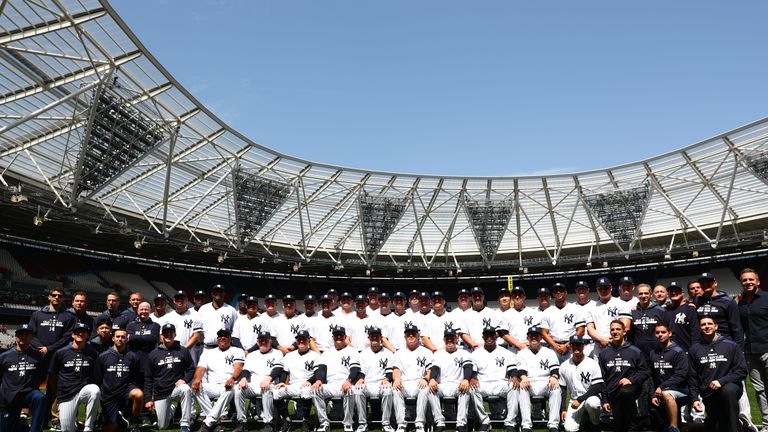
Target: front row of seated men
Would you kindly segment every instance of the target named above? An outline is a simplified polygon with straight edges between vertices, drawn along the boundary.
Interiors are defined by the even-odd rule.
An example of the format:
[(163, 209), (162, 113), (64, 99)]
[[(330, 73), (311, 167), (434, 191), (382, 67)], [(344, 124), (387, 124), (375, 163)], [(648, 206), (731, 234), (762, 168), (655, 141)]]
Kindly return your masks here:
[[(296, 349), (285, 356), (273, 346), (271, 333), (258, 333), (256, 350), (248, 354), (231, 344), (231, 333), (224, 329), (218, 331), (216, 346), (204, 350), (196, 369), (189, 352), (175, 341), (175, 327), (168, 323), (162, 327), (160, 344), (148, 354), (143, 369), (136, 353), (126, 351), (126, 331), (117, 329), (113, 336), (114, 346), (100, 355), (87, 346), (89, 328), (78, 323), (72, 334), (72, 344), (56, 353), (47, 369), (43, 367), (40, 356), (28, 346), (32, 333), (27, 325), (16, 330), (16, 347), (0, 356), (0, 367), (15, 374), (0, 375), (0, 403), (5, 406), (0, 429), (15, 430), (19, 405), (34, 406), (31, 430), (40, 430), (42, 397), (32, 376), (37, 370), (50, 371), (49, 388), (58, 400), (63, 431), (77, 431), (76, 414), (80, 405), (85, 405), (85, 431), (93, 430), (96, 411), (100, 402), (105, 431), (115, 430), (124, 415), (133, 427), (142, 407), (156, 410), (160, 429), (169, 426), (176, 406), (181, 408), (181, 431), (188, 432), (195, 398), (204, 418), (200, 431), (211, 431), (234, 398), (236, 417), (234, 432), (243, 431), (247, 420), (246, 400), (261, 396), (261, 418), (267, 432), (288, 416), (287, 399), (295, 400), (304, 431), (309, 429), (309, 414), (313, 405), (318, 415), (318, 432), (331, 430), (325, 402), (333, 397), (343, 400), (343, 431), (353, 432), (353, 418), (357, 414), (359, 432), (367, 432), (368, 398), (380, 399), (384, 432), (405, 431), (405, 399), (416, 399), (416, 431), (424, 431), (428, 409), (438, 432), (445, 429), (441, 398), (457, 399), (456, 430), (466, 432), (468, 411), (473, 409), (483, 431), (490, 431), (490, 420), (483, 407), (483, 398), (496, 397), (506, 400), (505, 432), (531, 430), (531, 397), (547, 397), (549, 405), (548, 431), (557, 431), (561, 421), (567, 432), (597, 427), (601, 410), (613, 414), (613, 430), (634, 431), (644, 426), (637, 419), (637, 401), (644, 397), (642, 387), (651, 388), (650, 403), (666, 418), (666, 431), (677, 432), (678, 409), (690, 403), (698, 412), (707, 406), (706, 431), (739, 431), (738, 402), (746, 375), (744, 355), (734, 342), (717, 334), (717, 322), (707, 314), (699, 319), (701, 341), (691, 346), (687, 354), (671, 340), (672, 333), (666, 323), (656, 324), (655, 335), (659, 343), (647, 362), (641, 350), (625, 341), (626, 328), (620, 319), (610, 322), (611, 343), (600, 352), (597, 361), (584, 354), (585, 340), (576, 335), (570, 339), (572, 355), (560, 365), (556, 352), (542, 345), (540, 332), (535, 326), (527, 331), (528, 347), (516, 353), (497, 345), (497, 330), (488, 327), (482, 331), (483, 345), (472, 352), (457, 347), (458, 335), (450, 329), (444, 333), (445, 347), (434, 353), (420, 345), (419, 329), (411, 324), (404, 328), (406, 347), (393, 353), (383, 348), (381, 328), (368, 328), (369, 346), (360, 352), (348, 346), (344, 327), (332, 328), (334, 346), (321, 354), (309, 348), (310, 334), (302, 329), (296, 336)], [(290, 430), (290, 422), (282, 421), (281, 431)]]

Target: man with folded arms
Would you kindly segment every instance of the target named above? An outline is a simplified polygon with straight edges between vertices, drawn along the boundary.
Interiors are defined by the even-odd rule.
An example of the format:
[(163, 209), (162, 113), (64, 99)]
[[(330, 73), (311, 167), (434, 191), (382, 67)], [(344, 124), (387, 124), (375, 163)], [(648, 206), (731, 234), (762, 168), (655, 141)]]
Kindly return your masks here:
[[(283, 358), (283, 367), (288, 376), (288, 383), (281, 382), (274, 386), (272, 392), (275, 400), (296, 399), (296, 410), (302, 420), (302, 431), (309, 431), (309, 418), (311, 410), (312, 385), (319, 380), (320, 353), (309, 349), (310, 335), (307, 330), (300, 330), (296, 336), (296, 350), (292, 351)], [(280, 430), (284, 432), (289, 431), (291, 427), (291, 422), (286, 420)]]
[(559, 362), (556, 353), (552, 350), (541, 345), (541, 334), (538, 327), (531, 327), (527, 333), (528, 347), (517, 353), (518, 367), (518, 373), (520, 377), (520, 387), (518, 398), (521, 415), (522, 428), (524, 432), (531, 432), (533, 426), (531, 418), (531, 396), (547, 396), (549, 403), (549, 416), (547, 424), (549, 432), (557, 432), (559, 424), (559, 416), (561, 401), (561, 396), (559, 382)]
[(417, 398), (417, 408), (415, 424), (417, 431), (423, 431), (426, 407), (427, 407), (428, 383), (426, 379), (426, 372), (431, 367), (433, 355), (432, 351), (420, 345), (419, 328), (413, 325), (405, 326), (404, 334), (406, 343), (405, 347), (396, 351), (393, 360), (393, 402), (398, 432), (404, 432), (406, 428), (405, 413), (405, 398)]
[(357, 432), (367, 432), (367, 397), (375, 397), (380, 399), (382, 412), (382, 430), (389, 432), (393, 430), (390, 423), (392, 407), (392, 359), (393, 355), (391, 351), (383, 347), (382, 342), (383, 337), (381, 327), (370, 327), (368, 331), (369, 346), (360, 353), (361, 374), (356, 383), (353, 391), (359, 422)]

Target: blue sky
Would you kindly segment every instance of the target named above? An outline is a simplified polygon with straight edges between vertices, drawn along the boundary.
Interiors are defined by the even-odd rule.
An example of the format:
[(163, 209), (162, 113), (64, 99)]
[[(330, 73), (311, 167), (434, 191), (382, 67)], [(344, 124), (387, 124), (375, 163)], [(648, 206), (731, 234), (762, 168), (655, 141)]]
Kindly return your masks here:
[(580, 171), (631, 162), (682, 147), (766, 116), (768, 58), (766, 54), (768, 2), (662, 1), (626, 2), (606, 1), (556, 2), (419, 0), (357, 1), (185, 1), (113, 0), (113, 6), (148, 48), (183, 85), (224, 120), (260, 144), (312, 161), (377, 170), (443, 175), (517, 175)]

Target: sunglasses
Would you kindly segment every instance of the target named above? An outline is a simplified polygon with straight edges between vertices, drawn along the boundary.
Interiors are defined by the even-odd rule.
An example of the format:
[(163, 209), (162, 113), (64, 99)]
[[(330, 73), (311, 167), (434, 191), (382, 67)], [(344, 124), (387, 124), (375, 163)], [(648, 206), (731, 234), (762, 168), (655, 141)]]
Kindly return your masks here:
[(57, 298), (62, 298), (65, 296), (62, 294), (49, 294), (50, 297)]

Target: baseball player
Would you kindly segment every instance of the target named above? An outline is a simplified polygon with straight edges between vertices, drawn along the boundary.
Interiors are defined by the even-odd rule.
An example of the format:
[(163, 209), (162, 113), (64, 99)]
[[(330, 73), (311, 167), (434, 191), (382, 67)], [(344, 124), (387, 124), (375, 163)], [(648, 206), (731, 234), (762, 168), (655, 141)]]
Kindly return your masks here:
[(175, 331), (175, 340), (179, 342), (181, 346), (188, 350), (195, 365), (198, 361), (203, 349), (203, 326), (198, 313), (194, 308), (190, 308), (187, 295), (185, 291), (179, 291), (173, 295), (174, 310), (168, 314), (166, 323), (174, 325)]
[(199, 290), (194, 293), (194, 294), (192, 298), (193, 309), (199, 312), (200, 308), (205, 304), (206, 304), (207, 298), (206, 292), (203, 290)]
[(392, 352), (382, 346), (382, 330), (377, 327), (370, 327), (368, 331), (369, 346), (360, 353), (361, 375), (355, 384), (355, 388), (353, 392), (359, 421), (357, 432), (367, 432), (367, 398), (375, 397), (380, 399), (382, 411), (382, 426), (384, 430), (391, 432), (392, 390)]
[(655, 325), (655, 334), (658, 344), (657, 348), (650, 352), (650, 362), (651, 374), (654, 388), (651, 405), (658, 408), (662, 415), (666, 420), (666, 432), (679, 432), (677, 419), (679, 408), (686, 403), (679, 403), (682, 399), (690, 400), (690, 393), (689, 386), (690, 373), (688, 357), (685, 351), (672, 341), (668, 323), (660, 322)]
[(246, 314), (239, 316), (235, 322), (232, 333), (232, 343), (236, 346), (241, 347), (247, 356), (251, 352), (258, 350), (257, 339), (258, 334), (264, 331), (269, 331), (265, 327), (264, 322), (259, 316), (257, 307), (258, 303), (255, 296), (247, 296), (244, 301), (246, 306)]
[[(432, 312), (422, 317), (421, 327), (435, 349), (438, 350), (445, 347), (444, 338), (445, 332), (452, 331), (460, 338), (466, 334), (463, 326), (463, 320), (457, 319), (457, 316), (446, 311), (445, 306), (446, 304), (445, 297), (442, 291), (435, 291), (431, 294)], [(467, 335), (466, 340), (471, 340)]]
[(166, 296), (159, 292), (155, 297), (153, 301), (154, 307), (154, 312), (150, 315), (150, 319), (155, 322), (161, 327), (167, 322), (167, 304), (168, 302)]
[[(352, 399), (352, 390), (354, 385), (360, 377), (361, 370), (359, 359), (359, 353), (357, 349), (346, 345), (346, 332), (344, 327), (335, 327), (332, 332), (334, 340), (334, 348), (323, 352), (319, 360), (319, 379), (312, 384), (313, 393), (312, 398), (318, 416), (319, 424), (318, 431), (330, 431), (330, 423), (326, 409), (326, 398), (342, 397), (344, 411), (343, 428), (345, 432), (351, 432), (353, 428), (353, 417), (355, 405)], [(361, 312), (365, 314), (365, 307), (363, 307)], [(364, 295), (364, 303), (368, 302)]]
[(71, 309), (66, 310), (76, 316), (77, 322), (82, 322), (91, 327), (92, 334), (95, 330), (95, 321), (93, 317), (88, 314), (86, 310), (87, 304), (87, 294), (82, 291), (78, 291), (73, 294)]
[(380, 305), (379, 298), (380, 294), (378, 288), (374, 286), (368, 288), (367, 293), (368, 304), (367, 308), (367, 312), (369, 315), (380, 314)]
[[(196, 398), (201, 409), (201, 413), (206, 416), (199, 431), (207, 432), (213, 428), (218, 421), (224, 409), (232, 399), (233, 393), (232, 389), (239, 378), (244, 364), (244, 353), (241, 349), (231, 345), (231, 335), (230, 330), (223, 328), (216, 332), (217, 340), (217, 347), (212, 349), (206, 349), (200, 359), (191, 386), (192, 391), (196, 393)], [(217, 399), (214, 405), (211, 399)]]
[(247, 355), (245, 361), (242, 375), (234, 389), (234, 397), (237, 414), (237, 424), (232, 432), (241, 432), (247, 420), (245, 405), (246, 400), (261, 395), (263, 428), (264, 432), (272, 432), (275, 414), (273, 396), (270, 390), (272, 384), (277, 384), (283, 371), (283, 354), (278, 350), (272, 348), (272, 335), (267, 331), (261, 331), (257, 336), (257, 350)]
[(80, 404), (85, 404), (85, 418), (84, 431), (92, 431), (98, 408), (100, 393), (99, 385), (93, 384), (93, 372), (98, 354), (87, 342), (91, 331), (86, 324), (77, 323), (71, 333), (72, 344), (57, 351), (53, 356), (50, 363), (48, 382), (48, 391), (55, 395), (59, 405), (60, 421), (62, 432), (74, 432), (78, 431), (77, 420), (78, 409)]
[(643, 352), (648, 360), (650, 352), (657, 348), (658, 341), (655, 335), (655, 330), (656, 324), (663, 322), (665, 310), (654, 302), (652, 298), (651, 286), (647, 284), (638, 284), (637, 289), (638, 303), (636, 308), (631, 311), (632, 315), (632, 323), (629, 334), (629, 340)]
[(105, 432), (113, 432), (117, 430), (118, 423), (122, 417), (127, 416), (129, 421), (129, 432), (139, 432), (137, 419), (141, 412), (143, 401), (143, 393), (138, 384), (140, 378), (137, 373), (141, 370), (140, 360), (137, 353), (127, 350), (128, 335), (125, 329), (115, 329), (113, 336), (113, 347), (100, 354), (96, 361), (94, 369), (94, 382), (100, 383), (100, 400), (102, 408), (103, 428)]
[(530, 327), (527, 334), (528, 346), (517, 354), (518, 366), (518, 373), (520, 377), (520, 387), (518, 398), (521, 415), (521, 425), (524, 432), (531, 432), (532, 428), (531, 411), (531, 396), (547, 396), (549, 404), (549, 415), (547, 426), (550, 432), (557, 432), (559, 425), (561, 398), (559, 382), (559, 363), (556, 353), (552, 350), (541, 345), (541, 333), (538, 327)]
[(332, 298), (327, 294), (321, 295), (319, 301), (321, 308), (320, 314), (307, 322), (312, 339), (311, 342), (320, 353), (333, 348), (333, 339), (331, 334), (331, 330), (338, 325), (341, 325), (338, 318), (333, 311), (332, 307), (333, 303)]
[(293, 345), (297, 333), (301, 330), (308, 330), (304, 321), (296, 311), (296, 298), (291, 294), (287, 294), (282, 298), (283, 308), (283, 313), (276, 317), (270, 326), (270, 331), (276, 338), (280, 350), (285, 354), (295, 349)]
[(150, 304), (142, 301), (137, 309), (137, 318), (121, 328), (125, 328), (128, 334), (128, 349), (134, 352), (141, 353), (140, 357), (143, 361), (147, 354), (153, 350), (157, 345), (160, 338), (160, 325), (150, 319)]
[(0, 355), (0, 431), (11, 431), (22, 430), (19, 422), (21, 409), (25, 407), (29, 409), (31, 416), (30, 432), (41, 432), (46, 415), (46, 397), (39, 389), (40, 384), (45, 375), (43, 356), (40, 352), (29, 346), (34, 335), (28, 324), (23, 324), (15, 330), (15, 346)]
[(406, 305), (406, 298), (405, 293), (399, 291), (392, 295), (392, 301), (395, 306), (393, 313), (388, 316), (383, 328), (384, 335), (389, 341), (394, 350), (398, 350), (406, 346), (403, 331), (407, 323), (413, 324)]
[[(353, 316), (348, 318), (344, 327), (352, 347), (359, 352), (366, 348), (368, 343), (368, 338), (367, 329), (373, 327), (380, 327), (381, 314), (372, 315), (367, 312), (368, 300), (367, 296), (361, 294), (355, 297), (355, 308), (356, 312)], [(335, 337), (334, 342), (335, 345)]]
[(605, 388), (601, 370), (597, 361), (587, 356), (584, 351), (586, 342), (582, 337), (574, 336), (569, 339), (573, 353), (571, 358), (559, 366), (561, 394), (565, 394), (568, 389), (571, 398), (561, 409), (561, 419), (566, 432), (575, 432), (580, 430), (581, 423), (585, 423), (584, 414), (588, 417), (588, 426), (594, 431), (599, 431), (599, 421), (601, 404), (600, 395)]
[[(575, 284), (574, 289), (577, 299), (575, 304), (581, 308), (581, 316), (584, 318), (587, 325), (583, 338), (584, 339), (591, 342), (591, 338), (589, 334), (588, 324), (593, 310), (596, 305), (596, 301), (590, 298), (590, 289), (589, 285), (586, 281), (580, 280)], [(587, 355), (590, 355), (594, 348), (594, 344), (590, 343), (587, 346)]]
[[(283, 370), (288, 373), (288, 383), (282, 382), (274, 386), (272, 392), (275, 400), (296, 399), (296, 409), (302, 419), (302, 431), (309, 431), (308, 422), (312, 405), (310, 400), (312, 395), (312, 385), (319, 380), (318, 373), (321, 355), (309, 348), (310, 336), (308, 331), (300, 330), (296, 335), (296, 341), (297, 349), (287, 354), (283, 359)], [(290, 430), (290, 422), (285, 422), (282, 431)]]
[[(497, 332), (492, 326), (482, 330), (484, 345), (472, 353), (471, 358), (476, 370), (476, 376), (470, 381), (470, 386), (478, 391), (482, 397), (495, 396), (505, 397), (507, 409), (507, 415), (504, 420), (505, 432), (513, 432), (516, 428), (518, 409), (518, 391), (520, 383), (517, 367), (517, 360), (515, 354), (508, 350), (497, 345)], [(491, 430), (490, 419), (484, 409), (482, 403), (474, 403), (476, 414), (481, 423), (481, 431), (486, 432)]]
[(195, 371), (195, 366), (190, 352), (177, 341), (176, 326), (167, 322), (161, 329), (161, 342), (148, 356), (148, 366), (144, 384), (144, 393), (147, 400), (145, 408), (149, 410), (154, 409), (157, 415), (159, 429), (164, 429), (170, 426), (175, 410), (174, 402), (178, 403), (181, 409), (180, 432), (190, 432), (194, 395), (189, 385), (193, 379)]
[(143, 302), (142, 294), (138, 292), (131, 292), (129, 296), (129, 307), (120, 313), (120, 315), (113, 320), (113, 324), (118, 327), (125, 329), (128, 324), (133, 321), (138, 317), (138, 306)]
[(106, 308), (96, 319), (97, 322), (105, 318), (109, 319), (112, 323), (121, 315), (120, 306), (121, 301), (118, 292), (109, 292), (106, 297)]
[(90, 339), (88, 344), (100, 354), (113, 346), (112, 337), (112, 321), (107, 317), (100, 317), (95, 326), (95, 331), (96, 335)]
[(482, 405), (482, 398), (475, 390), (470, 388), (470, 381), (472, 377), (473, 369), (471, 354), (464, 350), (458, 350), (458, 336), (455, 330), (446, 328), (443, 338), (442, 348), (434, 354), (432, 366), (429, 371), (429, 405), (436, 425), (434, 429), (435, 432), (442, 432), (445, 427), (445, 419), (440, 404), (440, 398), (445, 397), (457, 398), (457, 404), (456, 427), (459, 432), (466, 431), (469, 404), (471, 396), (475, 403)]
[(635, 307), (638, 302), (638, 298), (633, 296), (635, 285), (632, 277), (628, 276), (624, 276), (620, 278), (619, 283), (618, 292), (619, 290), (619, 298), (627, 304), (631, 309)]
[(585, 346), (585, 353), (595, 359), (597, 359), (600, 351), (610, 344), (610, 323), (614, 320), (618, 319), (624, 323), (625, 328), (629, 328), (631, 323), (631, 309), (627, 304), (611, 294), (612, 288), (612, 284), (608, 278), (602, 277), (596, 281), (598, 296), (598, 300), (592, 308), (591, 313), (587, 318), (588, 323), (587, 328), (588, 333), (594, 343), (593, 347)]
[(685, 295), (682, 287), (675, 282), (671, 282), (667, 288), (669, 295), (669, 301), (666, 306), (663, 321), (669, 324), (669, 328), (672, 334), (672, 340), (681, 348), (686, 352), (692, 344), (700, 341), (700, 334), (698, 322), (698, 318), (695, 306), (684, 299)]
[(516, 341), (509, 334), (508, 324), (499, 311), (485, 305), (485, 298), (483, 289), (479, 287), (475, 287), (470, 291), (472, 302), (472, 308), (464, 312), (465, 323), (467, 328), (467, 332), (472, 341), (471, 344), (477, 347), (481, 346), (480, 342), (484, 340), (482, 333), (486, 327), (493, 327), (497, 329), (497, 334), (502, 337), (503, 341), (496, 341), (500, 343), (505, 341), (512, 346)]
[(552, 288), (552, 294), (555, 300), (555, 305), (550, 307), (543, 313), (540, 325), (541, 332), (544, 339), (547, 343), (558, 354), (559, 364), (570, 358), (570, 352), (569, 341), (570, 337), (576, 335), (583, 336), (585, 332), (585, 327), (586, 323), (584, 318), (581, 314), (581, 308), (566, 301), (567, 290), (564, 284), (560, 283), (555, 283)]
[(202, 324), (203, 334), (203, 343), (205, 349), (215, 349), (219, 347), (218, 340), (218, 333), (222, 328), (231, 332), (237, 317), (237, 312), (231, 305), (224, 303), (225, 287), (218, 283), (211, 288), (211, 302), (202, 305), (198, 311), (199, 317)]
[(405, 328), (404, 333), (406, 344), (403, 349), (399, 349), (394, 353), (392, 365), (393, 369), (393, 402), (398, 432), (404, 432), (406, 427), (405, 414), (405, 398), (417, 398), (417, 403), (415, 425), (417, 430), (423, 430), (425, 421), (425, 412), (428, 402), (428, 385), (426, 372), (431, 368), (433, 352), (419, 344), (420, 338), (418, 326), (410, 325)]

